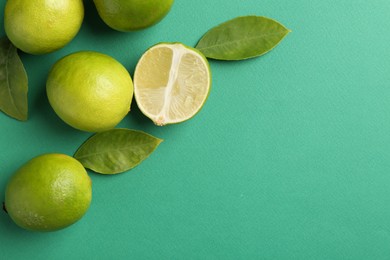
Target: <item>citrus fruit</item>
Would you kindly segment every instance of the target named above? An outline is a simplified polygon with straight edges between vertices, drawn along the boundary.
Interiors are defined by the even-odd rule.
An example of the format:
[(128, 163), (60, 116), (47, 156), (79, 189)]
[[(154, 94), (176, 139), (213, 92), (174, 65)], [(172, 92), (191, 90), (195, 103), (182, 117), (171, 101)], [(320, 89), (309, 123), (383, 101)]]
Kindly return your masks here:
[(197, 50), (179, 43), (161, 43), (152, 47), (145, 52), (140, 59), (136, 67), (134, 74), (134, 93), (137, 104), (143, 114), (150, 118), (157, 125), (163, 125), (182, 122), (194, 116), (202, 107), (208, 96), (211, 85), (211, 74), (209, 65), (207, 59)]
[(116, 126), (125, 116), (129, 112), (133, 93), (133, 85), (131, 77), (127, 70), (118, 61), (111, 57), (101, 53), (89, 51), (80, 51), (65, 56), (55, 63), (49, 73), (46, 85), (46, 89), (49, 102), (56, 113), (64, 122), (77, 129), (92, 132), (98, 132), (110, 129)]
[(157, 23), (167, 15), (170, 10), (174, 0), (94, 0), (95, 5), (99, 15), (108, 26), (119, 31), (131, 31), (149, 27)]
[(77, 34), (81, 26), (84, 16), (84, 8), (82, 0), (8, 0), (5, 5), (4, 18), (4, 25), (6, 34), (12, 43), (18, 48), (27, 53), (34, 54), (42, 54), (52, 52), (63, 47), (71, 41)]
[(52, 154), (41, 155), (30, 160), (15, 172), (7, 184), (5, 195), (5, 206), (9, 215), (14, 222), (21, 227), (29, 230), (38, 231), (52, 231), (64, 228), (76, 222), (85, 214), (89, 207), (91, 202), (92, 192), (91, 180), (82, 164), (72, 157), (62, 154)]

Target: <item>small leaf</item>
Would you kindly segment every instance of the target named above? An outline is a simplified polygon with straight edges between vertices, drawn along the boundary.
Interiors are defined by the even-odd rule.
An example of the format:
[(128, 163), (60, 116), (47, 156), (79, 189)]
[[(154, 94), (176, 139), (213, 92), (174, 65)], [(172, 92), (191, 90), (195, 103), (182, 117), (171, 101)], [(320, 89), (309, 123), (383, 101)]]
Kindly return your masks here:
[(28, 83), (27, 75), (23, 65), (17, 53), (17, 49), (6, 37), (0, 38), (0, 109), (6, 114), (16, 119), (24, 121), (27, 120), (28, 112), (28, 103), (27, 99)]
[(92, 170), (98, 173), (107, 174), (114, 174), (123, 172), (132, 169), (148, 157), (157, 147), (162, 141), (162, 140), (140, 131), (118, 128), (120, 129), (113, 129), (95, 134), (86, 141), (81, 146), (74, 155), (74, 158), (80, 161), (84, 167)]
[(235, 18), (209, 30), (200, 40), (197, 45), (196, 48), (209, 58), (221, 60), (241, 60), (256, 57), (265, 54), (281, 42), (281, 41), (290, 31), (278, 22), (269, 18), (258, 16), (244, 16)]

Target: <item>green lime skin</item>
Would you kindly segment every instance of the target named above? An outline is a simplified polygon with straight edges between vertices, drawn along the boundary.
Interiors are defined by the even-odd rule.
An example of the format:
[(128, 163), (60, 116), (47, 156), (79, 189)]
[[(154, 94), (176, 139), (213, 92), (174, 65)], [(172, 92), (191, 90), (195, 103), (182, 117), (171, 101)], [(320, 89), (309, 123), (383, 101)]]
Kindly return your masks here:
[(173, 4), (174, 0), (94, 0), (95, 5), (99, 14), (99, 15), (106, 24), (113, 29), (120, 31), (131, 31), (143, 29), (151, 26), (162, 20), (169, 12)]
[(13, 44), (19, 49), (27, 53), (38, 55), (53, 52), (67, 45), (77, 34), (81, 27), (84, 16), (84, 6), (82, 0), (7, 0), (4, 10), (4, 25), (5, 33)]
[(55, 63), (49, 73), (46, 85), (47, 94), (49, 102), (55, 112), (64, 122), (77, 129), (90, 132), (100, 132), (113, 128), (127, 115), (130, 110), (133, 93), (133, 85), (131, 77), (129, 73), (123, 65), (113, 58), (104, 54), (92, 51), (78, 51), (62, 58)]
[(90, 205), (92, 196), (92, 187), (91, 180), (82, 164), (74, 158), (67, 155), (51, 153), (41, 155), (34, 158), (29, 161), (13, 174), (7, 185), (5, 195), (5, 206), (8, 213), (12, 220), (19, 226), (25, 229), (33, 231), (53, 231), (62, 229), (69, 226), (82, 218), (87, 211)]

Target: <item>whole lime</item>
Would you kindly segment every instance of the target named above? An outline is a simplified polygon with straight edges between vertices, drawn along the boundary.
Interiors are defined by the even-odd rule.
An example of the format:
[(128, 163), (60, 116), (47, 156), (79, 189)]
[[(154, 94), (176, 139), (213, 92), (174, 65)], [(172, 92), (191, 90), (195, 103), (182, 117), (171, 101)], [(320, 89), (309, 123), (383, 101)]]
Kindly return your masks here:
[(64, 122), (77, 129), (92, 132), (98, 132), (110, 129), (116, 126), (126, 115), (129, 112), (133, 94), (133, 85), (131, 77), (127, 70), (118, 61), (111, 57), (101, 53), (89, 51), (81, 51), (65, 56), (54, 64), (49, 74), (46, 85), (47, 94), (49, 102), (56, 113)]
[(27, 53), (34, 54), (42, 54), (52, 52), (61, 48), (68, 44), (77, 34), (81, 26), (84, 16), (84, 8), (82, 0), (7, 0), (4, 12), (4, 26), (6, 34), (12, 43), (18, 48)]
[(20, 169), (16, 171), (7, 184), (5, 195), (5, 206), (8, 213), (12, 220), (21, 227), (29, 230), (38, 231), (52, 231), (64, 228), (76, 222), (85, 214), (89, 207), (91, 202), (92, 192), (91, 180), (82, 164), (72, 157), (62, 154), (45, 154), (34, 158), (23, 165)]
[(119, 31), (131, 31), (149, 27), (157, 23), (167, 15), (170, 10), (174, 0), (94, 0), (95, 5), (100, 16), (107, 25), (112, 28)]

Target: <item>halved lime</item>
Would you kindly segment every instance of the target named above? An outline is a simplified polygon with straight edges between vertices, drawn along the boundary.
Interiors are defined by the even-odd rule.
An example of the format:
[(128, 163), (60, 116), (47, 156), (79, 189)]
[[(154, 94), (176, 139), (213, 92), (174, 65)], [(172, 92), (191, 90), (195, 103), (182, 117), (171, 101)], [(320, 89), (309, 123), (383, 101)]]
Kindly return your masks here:
[(204, 55), (195, 49), (184, 45), (180, 43), (161, 43), (152, 47), (145, 52), (140, 59), (136, 67), (134, 75), (134, 93), (137, 104), (142, 113), (151, 119), (158, 126), (182, 122), (191, 118), (202, 108), (208, 96), (211, 85), (211, 74), (208, 62)]

